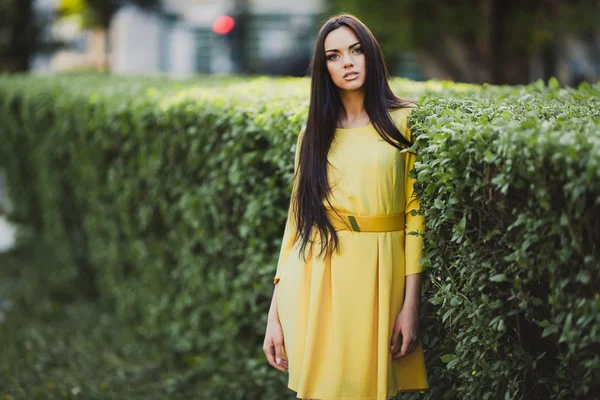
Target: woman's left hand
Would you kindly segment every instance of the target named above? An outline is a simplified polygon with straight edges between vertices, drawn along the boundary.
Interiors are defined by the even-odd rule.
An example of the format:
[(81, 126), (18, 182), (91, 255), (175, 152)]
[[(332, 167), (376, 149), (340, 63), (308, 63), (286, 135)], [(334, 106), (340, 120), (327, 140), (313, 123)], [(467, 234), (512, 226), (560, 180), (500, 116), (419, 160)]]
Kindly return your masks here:
[(419, 340), (419, 312), (418, 307), (405, 304), (402, 309), (398, 314), (395, 321), (390, 344), (390, 350), (393, 359), (398, 359), (414, 351), (418, 344)]

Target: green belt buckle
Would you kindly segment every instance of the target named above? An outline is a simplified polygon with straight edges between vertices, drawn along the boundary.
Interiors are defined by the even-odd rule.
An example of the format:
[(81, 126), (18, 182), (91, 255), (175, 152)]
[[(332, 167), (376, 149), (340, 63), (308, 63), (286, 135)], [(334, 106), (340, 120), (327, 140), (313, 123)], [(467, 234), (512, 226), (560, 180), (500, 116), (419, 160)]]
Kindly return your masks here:
[(360, 232), (360, 229), (354, 216), (348, 216), (348, 218), (352, 227), (353, 231), (355, 231)]

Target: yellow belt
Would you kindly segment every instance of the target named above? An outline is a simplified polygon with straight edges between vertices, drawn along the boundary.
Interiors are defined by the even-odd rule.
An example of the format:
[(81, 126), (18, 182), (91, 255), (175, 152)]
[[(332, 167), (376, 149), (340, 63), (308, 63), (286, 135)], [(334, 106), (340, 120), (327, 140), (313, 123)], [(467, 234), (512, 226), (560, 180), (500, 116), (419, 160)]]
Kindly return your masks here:
[(405, 229), (405, 217), (404, 213), (395, 215), (377, 216), (360, 216), (338, 212), (337, 214), (329, 209), (328, 211), (328, 217), (335, 230), (349, 230), (359, 232), (375, 232), (396, 231)]

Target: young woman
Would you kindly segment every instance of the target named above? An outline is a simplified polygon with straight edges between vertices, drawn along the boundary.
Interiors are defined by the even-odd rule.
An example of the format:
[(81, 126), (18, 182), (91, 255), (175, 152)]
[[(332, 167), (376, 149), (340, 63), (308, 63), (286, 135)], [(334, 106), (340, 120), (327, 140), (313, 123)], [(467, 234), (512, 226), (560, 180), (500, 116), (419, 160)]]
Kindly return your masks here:
[(312, 72), (311, 95), (307, 125), (300, 132), (296, 149), (293, 189), (274, 282), (275, 286), (263, 348), (270, 365), (289, 374), (288, 386), (302, 399), (339, 400), (386, 400), (401, 391), (421, 391), (429, 387), (419, 335), (419, 306), (420, 302), (424, 217), (411, 211), (419, 209), (419, 201), (413, 194), (414, 179), (408, 176), (415, 162), (415, 154), (404, 150), (412, 145), (411, 133), (407, 126), (407, 118), (415, 103), (394, 96), (388, 85), (389, 77), (380, 47), (368, 28), (353, 15), (341, 14), (326, 21), (319, 32), (311, 65)]

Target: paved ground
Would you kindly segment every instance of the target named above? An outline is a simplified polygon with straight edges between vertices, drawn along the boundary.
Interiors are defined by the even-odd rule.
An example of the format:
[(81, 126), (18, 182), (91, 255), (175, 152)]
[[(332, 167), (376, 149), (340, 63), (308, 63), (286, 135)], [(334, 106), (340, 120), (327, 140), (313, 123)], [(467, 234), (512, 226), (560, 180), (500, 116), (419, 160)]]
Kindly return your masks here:
[(8, 222), (4, 216), (0, 216), (0, 252), (3, 252), (11, 248), (14, 244), (16, 231), (15, 227)]
[(4, 178), (1, 170), (0, 173), (0, 208), (1, 208), (3, 203), (4, 203), (6, 197), (5, 190), (5, 185)]
[(16, 232), (15, 227), (10, 224), (3, 215), (2, 209), (6, 206), (7, 202), (4, 179), (0, 171), (0, 252), (4, 252), (10, 248), (14, 245), (15, 235)]
[(5, 184), (3, 176), (2, 171), (0, 171), (0, 215), (4, 214), (3, 213), (3, 207), (6, 201)]

